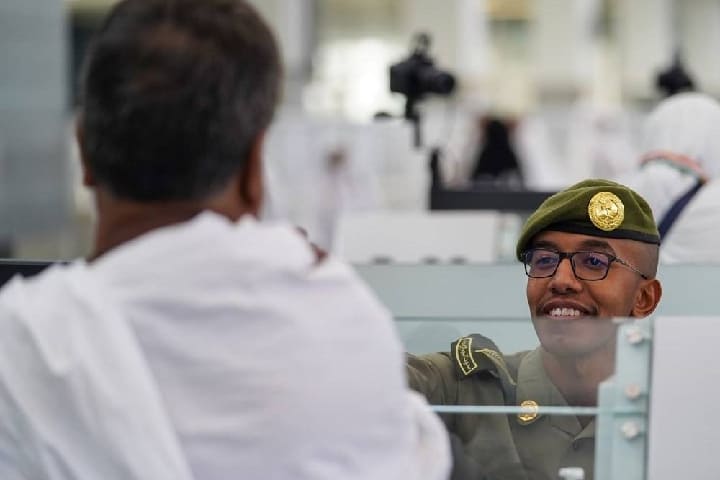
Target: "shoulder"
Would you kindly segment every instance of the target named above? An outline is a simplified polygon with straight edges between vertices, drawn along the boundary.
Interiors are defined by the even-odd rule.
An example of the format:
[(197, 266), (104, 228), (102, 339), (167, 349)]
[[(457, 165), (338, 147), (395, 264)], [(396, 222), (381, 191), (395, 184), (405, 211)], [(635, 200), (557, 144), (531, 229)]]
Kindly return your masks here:
[(471, 334), (460, 338), (451, 344), (450, 352), (421, 355), (408, 355), (408, 365), (431, 370), (439, 374), (456, 378), (462, 380), (484, 372), (491, 372), (495, 374), (503, 373), (514, 378), (520, 363), (528, 352), (524, 351), (505, 356), (492, 340), (479, 334)]
[[(32, 277), (22, 277), (17, 275), (8, 281), (0, 290), (0, 314), (7, 315), (12, 313), (29, 314), (38, 309), (46, 309), (52, 305), (56, 306), (66, 300), (72, 289), (73, 279), (85, 269), (84, 261), (77, 261), (70, 264), (55, 264), (50, 266), (42, 272)], [(43, 299), (39, 303), (37, 299)]]
[(519, 365), (528, 352), (522, 352), (507, 356), (502, 353), (492, 340), (479, 334), (473, 334), (460, 338), (452, 344), (449, 352), (420, 355), (408, 355), (407, 363), (409, 382), (411, 387), (424, 393), (430, 397), (442, 397), (444, 401), (466, 388), (475, 389), (487, 387), (496, 390), (500, 388), (507, 396), (511, 396), (516, 384)]
[(506, 376), (511, 380), (516, 377), (517, 367), (526, 352), (517, 353), (512, 355), (505, 355), (491, 339), (479, 334), (472, 334), (460, 338), (451, 344), (451, 357), (458, 375), (462, 378), (466, 378), (482, 372), (489, 372), (497, 376)]

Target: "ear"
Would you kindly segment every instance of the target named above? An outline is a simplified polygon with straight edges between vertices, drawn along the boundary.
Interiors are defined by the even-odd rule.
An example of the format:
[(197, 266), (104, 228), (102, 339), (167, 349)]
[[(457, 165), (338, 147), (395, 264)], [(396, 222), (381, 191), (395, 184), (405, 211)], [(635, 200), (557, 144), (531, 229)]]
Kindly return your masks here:
[(262, 153), (265, 134), (263, 130), (255, 139), (251, 148), (250, 152), (240, 176), (239, 193), (248, 211), (255, 216), (258, 216), (263, 202), (263, 193), (264, 189)]
[(92, 188), (96, 186), (96, 181), (88, 166), (85, 145), (84, 131), (82, 127), (82, 113), (79, 113), (75, 125), (75, 131), (81, 165), (82, 179), (82, 184), (87, 187)]
[(643, 318), (652, 314), (660, 301), (662, 294), (662, 288), (660, 282), (656, 279), (652, 279), (648, 280), (644, 280), (636, 296), (631, 316), (638, 318)]

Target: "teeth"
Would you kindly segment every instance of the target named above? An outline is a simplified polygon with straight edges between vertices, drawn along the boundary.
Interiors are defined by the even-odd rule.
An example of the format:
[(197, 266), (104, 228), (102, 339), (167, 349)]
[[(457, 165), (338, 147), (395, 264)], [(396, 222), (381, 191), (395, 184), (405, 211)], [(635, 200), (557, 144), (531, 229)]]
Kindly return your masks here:
[(564, 308), (556, 307), (549, 312), (550, 317), (551, 316), (564, 317), (568, 317), (572, 316), (576, 317), (581, 315), (581, 312), (579, 310), (570, 308)]

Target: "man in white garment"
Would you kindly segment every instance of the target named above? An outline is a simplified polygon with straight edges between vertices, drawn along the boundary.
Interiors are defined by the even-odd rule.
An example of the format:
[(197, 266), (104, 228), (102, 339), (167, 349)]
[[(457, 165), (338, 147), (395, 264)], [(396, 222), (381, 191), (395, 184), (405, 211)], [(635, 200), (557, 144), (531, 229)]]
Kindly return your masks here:
[(720, 103), (705, 94), (697, 93), (681, 93), (664, 100), (649, 116), (645, 126), (644, 144), (645, 152), (641, 169), (631, 174), (628, 180), (644, 192), (664, 233), (660, 250), (660, 262), (664, 264), (675, 263), (718, 263), (715, 246), (720, 230)]
[(407, 391), (402, 350), (389, 316), (347, 266), (332, 258), (320, 259), (291, 226), (259, 224), (255, 218), (262, 200), (261, 147), (278, 96), (280, 69), (276, 44), (267, 26), (243, 0), (129, 0), (118, 3), (100, 30), (85, 65), (81, 115), (77, 126), (86, 183), (94, 192), (98, 215), (94, 251), (89, 260), (54, 267), (32, 281), (14, 280), (0, 292), (0, 476), (4, 480), (66, 479), (81, 480), (369, 479), (444, 479), (449, 469), (449, 450), (444, 429), (422, 400)]
[(650, 114), (644, 124), (642, 140), (642, 155), (637, 169), (625, 175), (619, 180), (634, 189), (646, 199), (652, 209), (662, 240), (660, 252), (662, 261), (663, 253), (667, 248), (666, 238), (671, 236), (676, 228), (676, 222), (684, 217), (687, 210), (685, 206), (693, 202), (694, 196), (702, 193), (706, 183), (720, 176), (720, 103), (707, 95), (695, 92), (687, 92), (674, 95), (662, 101)]

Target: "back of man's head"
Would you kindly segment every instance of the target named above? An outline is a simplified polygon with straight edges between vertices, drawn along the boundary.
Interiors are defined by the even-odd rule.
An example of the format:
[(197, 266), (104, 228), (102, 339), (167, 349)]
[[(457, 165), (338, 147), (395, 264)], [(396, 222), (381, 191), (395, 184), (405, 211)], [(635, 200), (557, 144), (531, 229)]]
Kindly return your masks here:
[(144, 202), (203, 199), (220, 190), (244, 165), (255, 143), (271, 121), (279, 93), (281, 70), (278, 49), (271, 31), (254, 9), (241, 0), (125, 0), (115, 6), (99, 32), (86, 61), (83, 77), (81, 131), (85, 163), (96, 184), (120, 198)]

